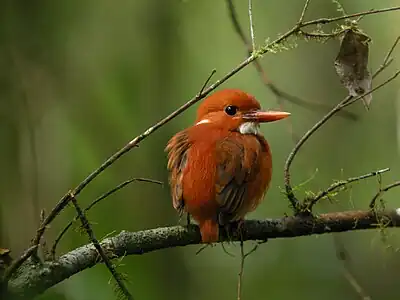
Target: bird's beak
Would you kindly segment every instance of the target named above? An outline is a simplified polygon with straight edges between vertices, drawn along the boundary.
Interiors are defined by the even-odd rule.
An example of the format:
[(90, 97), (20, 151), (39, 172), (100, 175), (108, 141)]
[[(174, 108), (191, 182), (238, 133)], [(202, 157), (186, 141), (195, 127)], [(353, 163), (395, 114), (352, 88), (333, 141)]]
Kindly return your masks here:
[(250, 121), (262, 123), (265, 122), (271, 122), (283, 119), (291, 115), (287, 112), (275, 111), (254, 111), (247, 113), (243, 114), (242, 118), (245, 120)]

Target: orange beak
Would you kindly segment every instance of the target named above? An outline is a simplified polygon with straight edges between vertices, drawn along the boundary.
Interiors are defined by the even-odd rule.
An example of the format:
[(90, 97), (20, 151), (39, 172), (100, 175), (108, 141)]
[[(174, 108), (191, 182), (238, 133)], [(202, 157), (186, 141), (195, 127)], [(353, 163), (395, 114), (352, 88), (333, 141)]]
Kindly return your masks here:
[(254, 112), (245, 113), (242, 117), (244, 120), (262, 123), (267, 122), (271, 122), (283, 119), (291, 115), (287, 112), (275, 111), (252, 111)]

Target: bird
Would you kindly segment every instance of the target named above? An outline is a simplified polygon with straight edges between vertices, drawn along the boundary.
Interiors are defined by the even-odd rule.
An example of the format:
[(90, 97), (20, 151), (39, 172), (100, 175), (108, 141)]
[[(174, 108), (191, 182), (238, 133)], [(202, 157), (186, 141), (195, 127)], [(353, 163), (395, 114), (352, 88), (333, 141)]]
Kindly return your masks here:
[(271, 151), (268, 143), (260, 131), (260, 123), (277, 121), (288, 117), (291, 113), (280, 111), (262, 111), (260, 104), (253, 96), (239, 89), (222, 89), (205, 98), (198, 108), (196, 119), (193, 125), (177, 133), (169, 140), (165, 149), (168, 159), (167, 166), (173, 207), (181, 216), (184, 212), (191, 216), (199, 225), (202, 243), (216, 243), (219, 239), (220, 226), (225, 228), (231, 224), (242, 224), (246, 214), (256, 209), (263, 199), (271, 181), (272, 173), (272, 162)]

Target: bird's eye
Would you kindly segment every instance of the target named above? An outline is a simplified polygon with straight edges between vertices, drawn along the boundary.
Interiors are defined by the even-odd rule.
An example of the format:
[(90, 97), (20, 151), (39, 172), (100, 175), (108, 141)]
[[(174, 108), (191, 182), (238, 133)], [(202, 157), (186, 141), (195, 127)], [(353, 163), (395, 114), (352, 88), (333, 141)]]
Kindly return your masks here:
[(229, 105), (229, 107), (228, 105), (225, 109), (225, 111), (228, 115), (232, 116), (236, 114), (238, 109), (236, 106)]

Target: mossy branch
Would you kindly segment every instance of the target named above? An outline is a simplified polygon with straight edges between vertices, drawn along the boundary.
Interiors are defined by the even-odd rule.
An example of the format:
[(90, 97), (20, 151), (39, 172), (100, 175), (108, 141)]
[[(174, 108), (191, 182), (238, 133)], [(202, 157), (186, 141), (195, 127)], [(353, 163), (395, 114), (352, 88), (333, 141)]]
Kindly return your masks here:
[[(242, 233), (244, 241), (255, 240), (264, 240), (279, 238), (291, 238), (311, 235), (367, 229), (382, 228), (381, 220), (385, 220), (384, 227), (400, 227), (400, 214), (398, 209), (380, 212), (374, 211), (351, 211), (322, 214), (314, 217), (290, 216), (276, 219), (256, 220), (245, 220)], [(9, 299), (29, 299), (45, 291), (60, 282), (84, 270), (92, 267), (100, 262), (98, 253), (93, 244), (87, 244), (65, 254), (54, 261), (47, 261), (42, 264), (34, 263), (32, 259), (26, 262), (9, 282)], [(122, 231), (119, 235), (102, 240), (100, 244), (109, 258), (114, 259), (128, 255), (134, 255), (143, 254), (154, 251), (169, 248), (200, 244), (201, 237), (197, 225), (191, 225), (187, 227), (178, 226), (159, 228), (135, 232)], [(232, 240), (237, 242), (240, 238), (236, 233), (229, 233)], [(226, 241), (226, 237), (221, 237), (221, 242)]]

